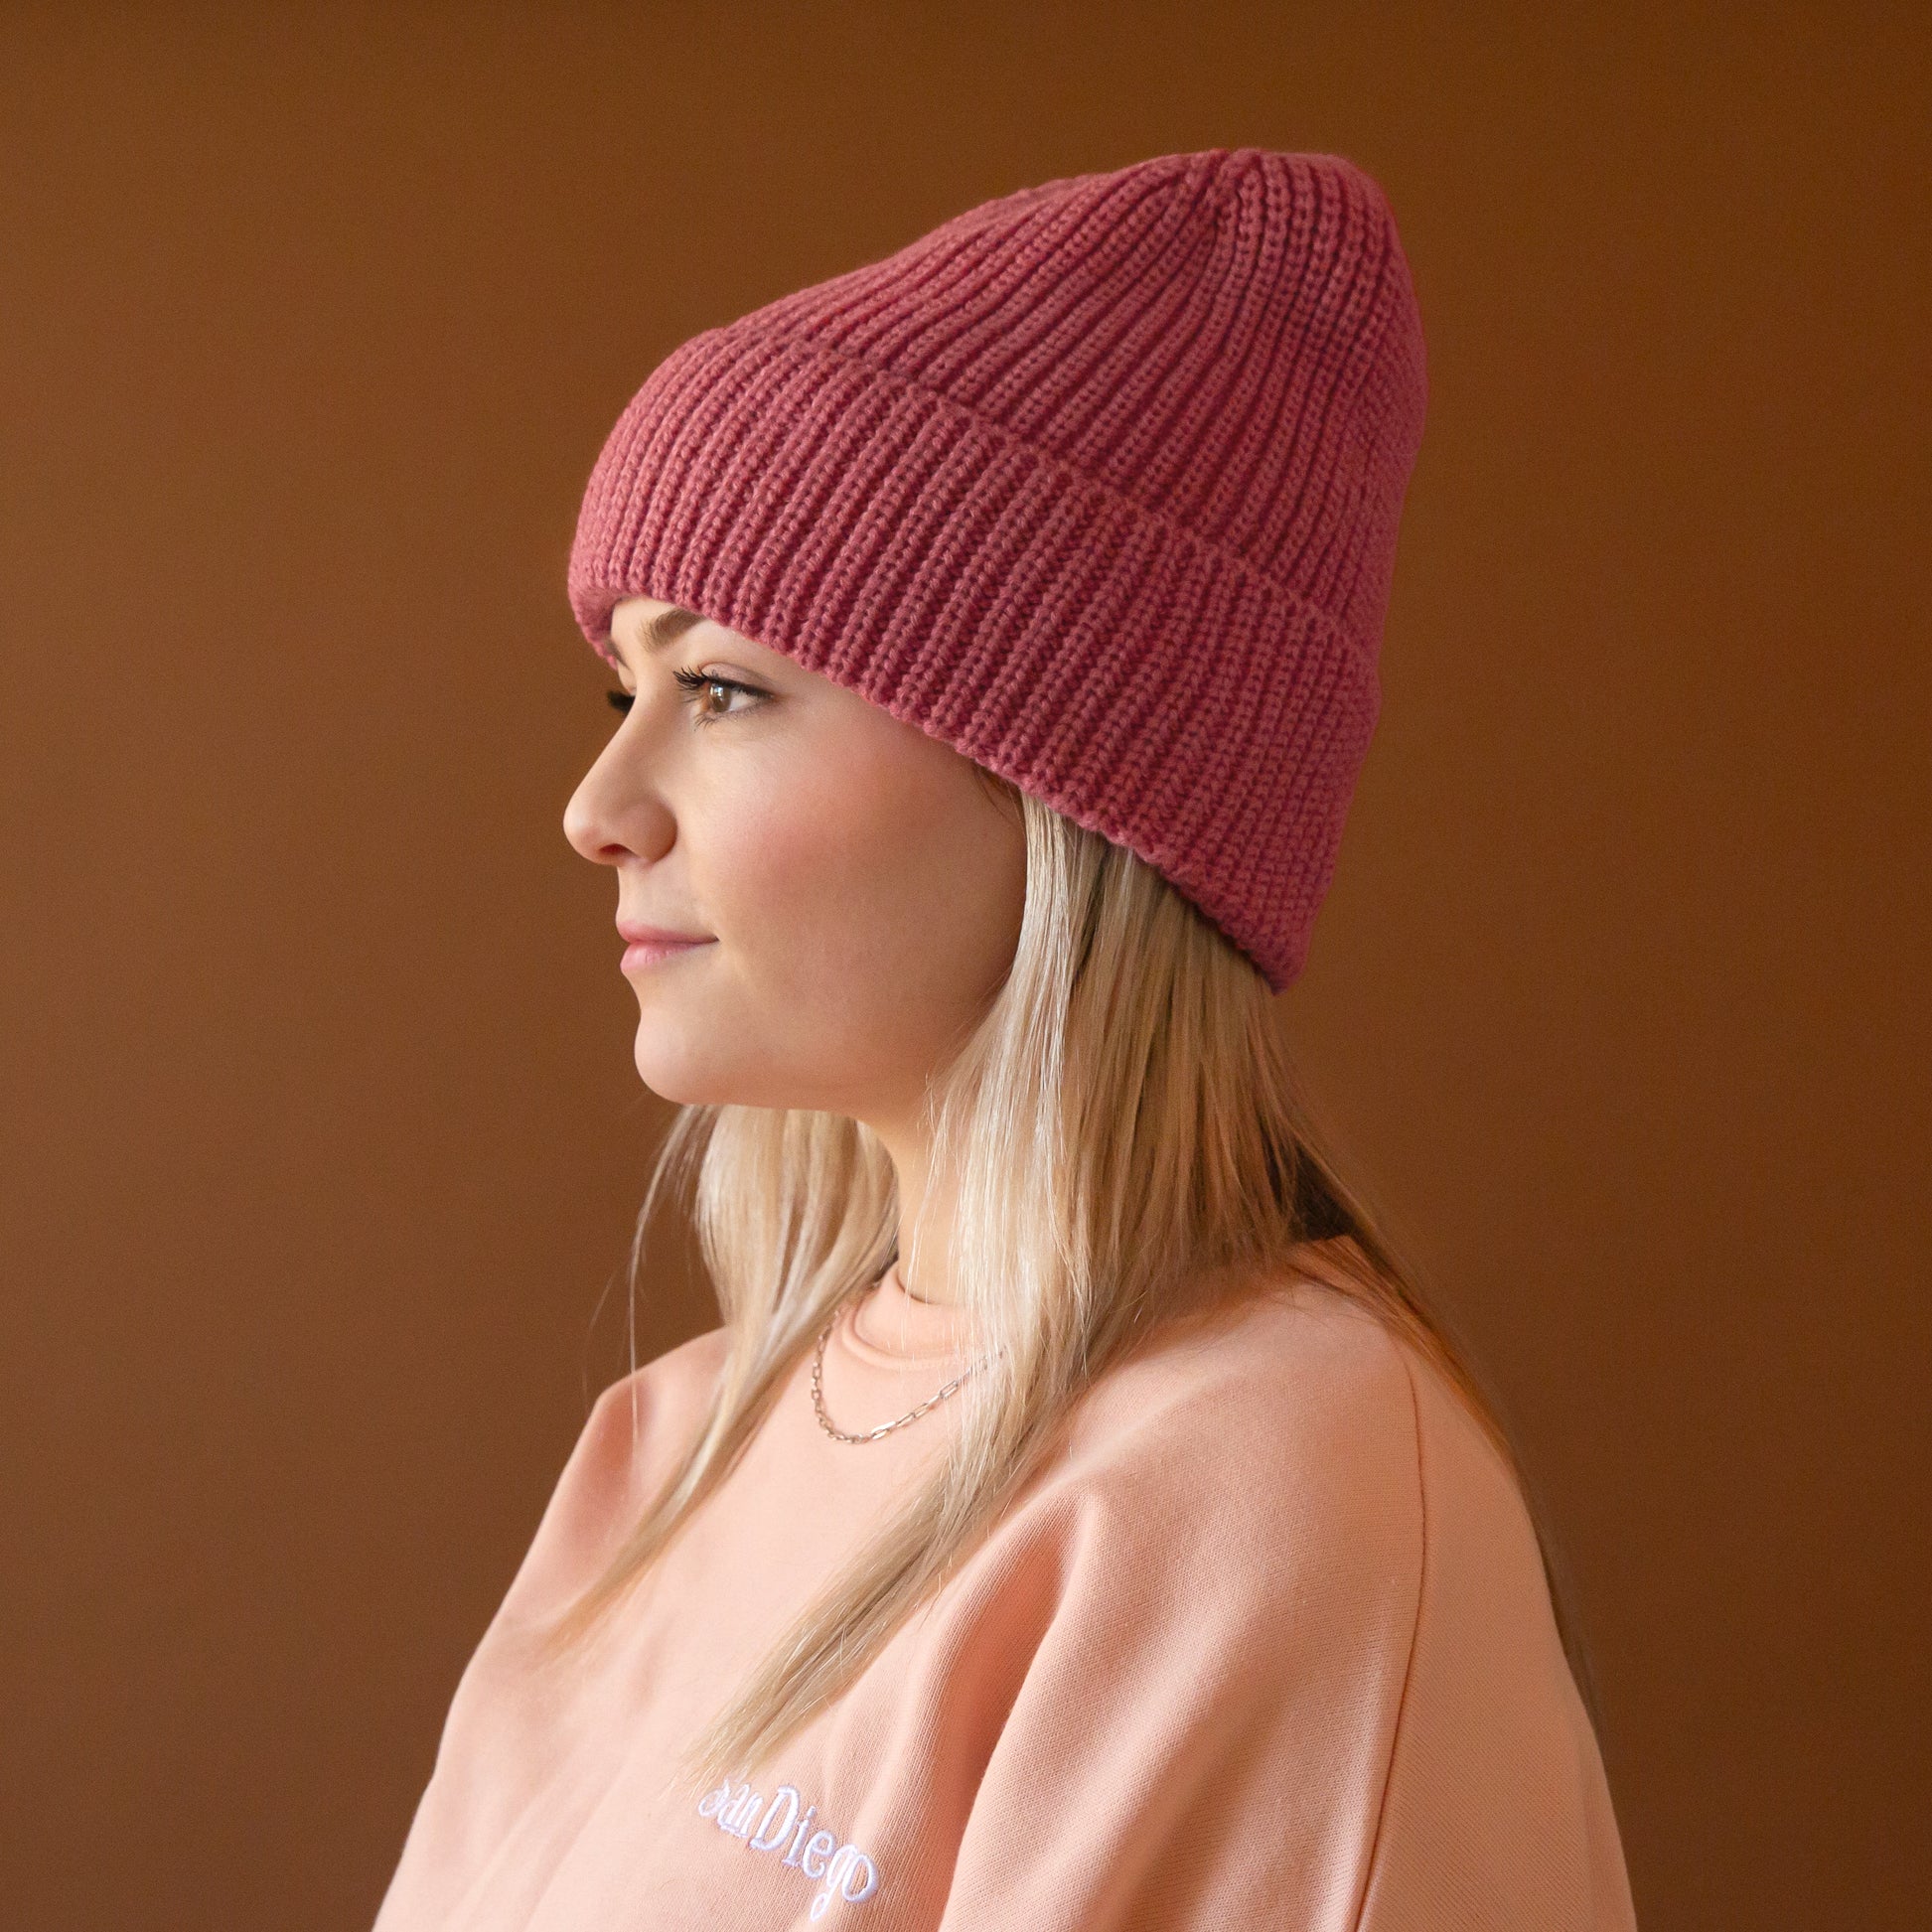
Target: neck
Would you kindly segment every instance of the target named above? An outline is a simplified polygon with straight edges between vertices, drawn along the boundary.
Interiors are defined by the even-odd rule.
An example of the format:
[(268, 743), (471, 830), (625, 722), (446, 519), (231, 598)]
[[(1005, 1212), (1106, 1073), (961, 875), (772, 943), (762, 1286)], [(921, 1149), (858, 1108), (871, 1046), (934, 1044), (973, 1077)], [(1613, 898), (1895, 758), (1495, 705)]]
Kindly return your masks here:
[(935, 1302), (932, 1297), (914, 1290), (907, 1282), (900, 1263), (896, 1260), (890, 1271), (899, 1288), (908, 1299), (928, 1305), (949, 1305)]
[(930, 1141), (923, 1131), (904, 1123), (870, 1123), (893, 1161), (899, 1210), (899, 1259), (895, 1265), (899, 1284), (911, 1299), (934, 1305), (955, 1306), (958, 1298), (946, 1273), (953, 1217), (952, 1190), (937, 1183), (932, 1171)]

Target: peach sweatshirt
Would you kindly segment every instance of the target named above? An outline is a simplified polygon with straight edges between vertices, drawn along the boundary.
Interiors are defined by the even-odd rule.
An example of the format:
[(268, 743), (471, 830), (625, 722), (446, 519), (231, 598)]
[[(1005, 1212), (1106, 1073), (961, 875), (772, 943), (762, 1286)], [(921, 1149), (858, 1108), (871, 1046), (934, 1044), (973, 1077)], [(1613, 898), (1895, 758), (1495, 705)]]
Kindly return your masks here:
[[(815, 1420), (808, 1356), (738, 1465), (630, 1600), (593, 1674), (546, 1688), (525, 1667), (528, 1628), (589, 1579), (696, 1422), (723, 1356), (723, 1330), (702, 1334), (615, 1384), (597, 1402), (512, 1586), (463, 1676), (375, 1932), (763, 1932), (845, 1925), (867, 1932), (1612, 1932), (1635, 1925), (1624, 1861), (1597, 1746), (1560, 1646), (1531, 1525), (1506, 1468), (1431, 1365), (1370, 1314), (1312, 1276), (1112, 1370), (1083, 1400), (1063, 1448), (966, 1564), (840, 1700), (762, 1767), (695, 1800), (663, 1788), (673, 1756), (944, 1438), (957, 1403), (864, 1446), (833, 1441)], [(905, 1413), (971, 1359), (957, 1311), (912, 1299), (891, 1274), (842, 1315), (824, 1357), (823, 1396), (834, 1423), (854, 1433)]]

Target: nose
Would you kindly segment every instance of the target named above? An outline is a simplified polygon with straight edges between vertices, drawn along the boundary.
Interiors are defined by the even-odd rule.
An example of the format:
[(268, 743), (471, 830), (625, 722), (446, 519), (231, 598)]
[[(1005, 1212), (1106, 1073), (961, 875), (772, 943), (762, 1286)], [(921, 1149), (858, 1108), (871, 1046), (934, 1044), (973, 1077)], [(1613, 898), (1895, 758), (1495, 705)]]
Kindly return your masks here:
[(566, 807), (562, 822), (565, 837), (574, 850), (593, 863), (618, 864), (633, 856), (654, 861), (669, 849), (675, 835), (675, 818), (643, 768), (644, 760), (626, 747), (626, 732), (617, 732), (575, 790)]

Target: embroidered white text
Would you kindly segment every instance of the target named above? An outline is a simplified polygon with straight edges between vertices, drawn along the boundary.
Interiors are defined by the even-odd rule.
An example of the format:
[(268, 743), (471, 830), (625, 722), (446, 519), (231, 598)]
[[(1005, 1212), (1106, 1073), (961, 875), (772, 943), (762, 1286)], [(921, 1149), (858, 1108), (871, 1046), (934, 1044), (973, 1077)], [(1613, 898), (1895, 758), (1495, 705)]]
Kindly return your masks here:
[(826, 1829), (812, 1830), (817, 1805), (804, 1807), (801, 1792), (788, 1784), (779, 1786), (767, 1803), (748, 1781), (736, 1787), (729, 1778), (699, 1801), (697, 1811), (740, 1840), (752, 1851), (783, 1854), (780, 1862), (823, 1882), (808, 1913), (817, 1922), (836, 1898), (853, 1904), (872, 1897), (879, 1889), (879, 1876), (872, 1858)]

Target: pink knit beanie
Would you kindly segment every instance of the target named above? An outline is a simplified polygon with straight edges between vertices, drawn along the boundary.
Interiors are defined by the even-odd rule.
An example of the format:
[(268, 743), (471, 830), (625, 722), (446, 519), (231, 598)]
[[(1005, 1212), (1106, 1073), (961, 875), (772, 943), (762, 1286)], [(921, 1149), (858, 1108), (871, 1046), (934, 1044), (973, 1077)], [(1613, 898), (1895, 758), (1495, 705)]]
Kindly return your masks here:
[(589, 639), (604, 641), (613, 605), (634, 593), (684, 606), (825, 674), (1145, 859), (1243, 950), (1278, 992), (1299, 974), (1379, 708), (1377, 662), (1403, 501), (1422, 431), (1425, 353), (1409, 271), (1383, 192), (1344, 158), (1245, 148), (1170, 155), (1024, 189), (972, 208), (895, 252), (690, 338), (660, 363), (610, 434), (585, 493), (568, 579), (573, 610)]

